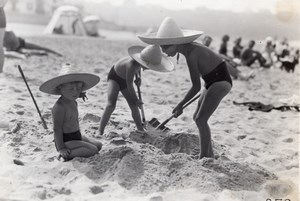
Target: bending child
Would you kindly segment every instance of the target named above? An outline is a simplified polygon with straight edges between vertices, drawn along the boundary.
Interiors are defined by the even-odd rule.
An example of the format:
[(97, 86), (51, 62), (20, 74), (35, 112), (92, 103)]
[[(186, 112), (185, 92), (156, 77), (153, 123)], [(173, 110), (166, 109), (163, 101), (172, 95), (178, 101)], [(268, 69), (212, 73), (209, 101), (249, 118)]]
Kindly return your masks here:
[(52, 109), (53, 127), (55, 144), (56, 148), (60, 155), (65, 161), (73, 159), (75, 157), (89, 157), (98, 153), (103, 145), (100, 142), (82, 135), (80, 131), (78, 116), (78, 106), (76, 99), (82, 96), (82, 92), (91, 88), (99, 82), (100, 78), (97, 76), (92, 74), (75, 72), (70, 64), (65, 64), (62, 68), (59, 75), (43, 83), (40, 87), (40, 91), (50, 94), (57, 95), (61, 95)]
[(220, 56), (209, 48), (201, 44), (194, 42), (203, 32), (199, 31), (185, 30), (181, 30), (172, 18), (166, 18), (161, 24), (157, 33), (147, 35), (139, 36), (141, 40), (149, 44), (157, 44), (161, 46), (163, 52), (172, 57), (177, 54), (177, 58), (179, 57), (179, 53), (185, 57), (192, 84), (190, 89), (182, 100), (178, 104), (173, 111), (174, 116), (177, 117), (183, 113), (183, 105), (193, 98), (201, 89), (200, 77), (202, 77), (205, 82), (205, 88), (199, 99), (198, 105), (193, 117), (194, 121), (195, 121), (199, 131), (200, 145), (200, 158), (207, 157), (214, 158), (211, 139), (211, 133), (208, 121), (211, 116), (218, 107), (223, 98), (230, 92), (232, 85), (232, 81), (225, 62)]
[[(108, 75), (108, 89), (107, 104), (103, 114), (101, 118), (99, 131), (100, 135), (103, 135), (106, 126), (109, 120), (111, 115), (115, 109), (118, 95), (120, 91), (125, 98), (130, 108), (132, 117), (134, 121), (138, 131), (144, 132), (144, 128), (142, 123), (141, 116), (139, 110), (142, 106), (143, 102), (139, 100), (133, 87), (134, 77), (137, 73), (139, 76), (141, 68), (146, 69), (151, 69), (156, 71), (165, 72), (172, 71), (174, 67), (171, 61), (170, 61), (163, 55), (159, 46), (150, 45), (145, 48), (140, 46), (133, 46), (128, 49), (129, 56), (122, 58), (115, 63), (111, 69)], [(140, 82), (137, 82), (137, 85), (140, 85)]]

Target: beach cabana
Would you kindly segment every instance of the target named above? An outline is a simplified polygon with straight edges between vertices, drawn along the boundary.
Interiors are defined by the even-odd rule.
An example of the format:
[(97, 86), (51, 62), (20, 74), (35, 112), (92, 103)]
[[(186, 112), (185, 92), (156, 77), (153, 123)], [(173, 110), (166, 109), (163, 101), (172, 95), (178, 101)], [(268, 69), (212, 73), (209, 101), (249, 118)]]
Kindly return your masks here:
[(87, 34), (79, 9), (73, 6), (71, 6), (65, 5), (58, 8), (55, 11), (44, 32), (46, 34), (54, 34), (73, 35), (86, 36)]
[(100, 18), (98, 16), (94, 15), (91, 15), (84, 17), (83, 20), (86, 30), (87, 34), (90, 36), (98, 37), (99, 35), (98, 31), (99, 29), (99, 24)]

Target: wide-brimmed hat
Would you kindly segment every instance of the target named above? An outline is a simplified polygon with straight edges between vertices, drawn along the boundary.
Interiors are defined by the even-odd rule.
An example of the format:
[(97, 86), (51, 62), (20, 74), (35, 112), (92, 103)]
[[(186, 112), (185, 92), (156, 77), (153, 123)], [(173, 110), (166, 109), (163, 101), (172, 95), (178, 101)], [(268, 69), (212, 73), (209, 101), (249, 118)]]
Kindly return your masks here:
[(195, 40), (201, 35), (203, 34), (203, 31), (190, 30), (184, 29), (180, 29), (173, 18), (167, 17), (162, 22), (159, 27), (158, 31), (155, 33), (146, 34), (137, 36), (144, 42), (148, 44), (165, 45), (171, 45), (184, 44), (189, 43)]
[(96, 75), (88, 73), (81, 73), (75, 70), (73, 66), (68, 63), (63, 65), (60, 72), (58, 76), (51, 79), (43, 83), (40, 87), (40, 91), (51, 94), (56, 95), (60, 95), (60, 93), (57, 87), (62, 84), (71, 82), (75, 82), (78, 81), (83, 82), (83, 86), (82, 91), (85, 91), (91, 88), (97, 84), (100, 80), (100, 78)]
[(173, 70), (174, 70), (174, 66), (172, 62), (164, 55), (162, 53), (161, 48), (157, 45), (150, 45), (146, 47), (140, 46), (133, 46), (128, 48), (128, 53), (133, 59), (146, 68), (148, 68), (155, 71), (164, 72), (169, 72)]

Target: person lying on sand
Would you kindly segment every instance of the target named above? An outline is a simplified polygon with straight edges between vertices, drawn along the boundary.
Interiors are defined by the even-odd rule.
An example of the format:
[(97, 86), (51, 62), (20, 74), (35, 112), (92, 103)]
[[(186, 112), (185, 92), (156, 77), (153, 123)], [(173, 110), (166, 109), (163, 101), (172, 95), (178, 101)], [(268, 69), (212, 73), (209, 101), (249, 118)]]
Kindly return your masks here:
[[(5, 31), (3, 47), (4, 45), (6, 52), (5, 54), (8, 56), (15, 57), (23, 59), (25, 54), (26, 56), (33, 55), (46, 55), (49, 53), (51, 53), (57, 56), (61, 56), (63, 55), (51, 49), (25, 41), (26, 40), (20, 37), (17, 37), (13, 31)], [(9, 53), (11, 52), (16, 52), (22, 55), (13, 54)]]
[[(106, 126), (109, 120), (111, 115), (115, 109), (118, 95), (120, 91), (125, 98), (130, 108), (132, 117), (139, 132), (143, 132), (145, 131), (142, 123), (139, 108), (142, 108), (143, 102), (139, 100), (134, 89), (133, 84), (134, 80), (134, 76), (140, 77), (141, 68), (145, 69), (149, 69), (162, 72), (168, 72), (174, 69), (172, 62), (168, 60), (166, 56), (163, 56), (161, 50), (159, 46), (151, 45), (146, 47), (138, 46), (133, 46), (128, 49), (129, 56), (122, 58), (115, 63), (111, 69), (108, 75), (108, 95), (107, 104), (102, 116), (100, 123), (99, 134), (103, 135)], [(139, 87), (141, 83), (138, 81), (136, 83)]]
[[(219, 55), (220, 57), (225, 60), (228, 70), (233, 79), (248, 80), (255, 77), (254, 71), (251, 71), (249, 74), (245, 75), (239, 70), (238, 71), (237, 66), (238, 64), (236, 63), (230, 58), (224, 55), (220, 54)], [(213, 41), (212, 37), (211, 37), (207, 35), (203, 38), (202, 43), (202, 44), (208, 47), (210, 47), (211, 42)]]
[(174, 116), (177, 117), (183, 112), (183, 105), (193, 98), (201, 89), (200, 77), (202, 77), (205, 82), (205, 88), (199, 99), (198, 105), (193, 117), (194, 121), (195, 121), (199, 131), (200, 143), (200, 151), (199, 158), (208, 157), (214, 158), (211, 139), (211, 133), (208, 121), (210, 117), (218, 107), (222, 99), (230, 92), (232, 85), (232, 81), (225, 62), (220, 56), (209, 48), (203, 45), (193, 41), (197, 39), (203, 32), (201, 31), (185, 30), (181, 30), (172, 18), (167, 17), (163, 21), (160, 26), (157, 33), (145, 35), (140, 35), (139, 38), (144, 42), (151, 44), (157, 44), (161, 46), (163, 52), (172, 57), (177, 54), (177, 58), (179, 57), (179, 53), (184, 55), (190, 75), (192, 86), (186, 95), (178, 104), (173, 111)]
[(40, 87), (40, 91), (50, 94), (57, 95), (61, 95), (52, 109), (52, 113), (54, 136), (55, 144), (56, 148), (60, 155), (65, 161), (73, 159), (75, 157), (89, 157), (98, 153), (102, 147), (102, 143), (82, 135), (79, 128), (78, 111), (78, 105), (76, 101), (77, 98), (81, 97), (83, 91), (90, 89), (98, 83), (100, 79), (98, 76), (92, 74), (76, 72), (70, 64), (63, 65), (59, 75), (43, 83)]

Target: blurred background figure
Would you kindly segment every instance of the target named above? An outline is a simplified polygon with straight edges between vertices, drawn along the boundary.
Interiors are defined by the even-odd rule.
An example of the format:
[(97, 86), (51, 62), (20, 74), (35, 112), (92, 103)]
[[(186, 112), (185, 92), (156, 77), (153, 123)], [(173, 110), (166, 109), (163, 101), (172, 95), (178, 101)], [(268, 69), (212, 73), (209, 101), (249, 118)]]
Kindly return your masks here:
[[(227, 68), (230, 74), (233, 79), (248, 80), (255, 77), (255, 75), (254, 71), (252, 71), (249, 73), (245, 75), (236, 67), (240, 64), (235, 62), (232, 59), (222, 54), (218, 54), (221, 58), (225, 60)], [(205, 35), (202, 39), (202, 44), (212, 49), (210, 46), (213, 40), (211, 36)]]
[[(47, 53), (51, 53), (57, 56), (62, 56), (61, 54), (49, 48), (32, 43), (25, 41), (25, 39), (20, 37), (17, 37), (13, 31), (5, 31), (4, 39), (3, 41), (3, 45), (6, 51), (4, 56), (19, 58), (23, 59), (27, 57), (24, 56), (34, 55), (32, 54), (39, 55), (47, 55)], [(9, 52), (15, 52), (19, 54), (12, 53), (12, 54)], [(17, 55), (20, 54), (22, 55)]]
[(98, 16), (96, 15), (90, 15), (85, 17), (84, 17), (83, 21), (85, 26), (86, 31), (88, 36), (97, 37), (99, 37), (100, 36), (98, 32), (99, 28), (99, 22), (100, 20)]
[(265, 65), (269, 66), (273, 66), (275, 61), (276, 56), (275, 53), (275, 45), (273, 43), (273, 38), (269, 36), (265, 38), (265, 44), (262, 55), (263, 55), (263, 56), (266, 60), (266, 61)]
[(202, 44), (208, 47), (210, 47), (210, 46), (212, 42), (212, 37), (211, 37), (207, 35), (206, 34), (202, 40)]
[(227, 53), (227, 43), (229, 42), (230, 38), (227, 34), (222, 37), (222, 41), (220, 45), (219, 52), (219, 53), (223, 55), (228, 56)]
[(0, 0), (0, 73), (2, 73), (3, 72), (4, 58), (3, 41), (5, 33), (6, 23), (6, 15), (5, 17), (4, 7), (7, 1), (8, 0)]
[(64, 5), (66, 6), (61, 6), (55, 10), (55, 11), (44, 32), (46, 34), (56, 34), (73, 35), (86, 36), (87, 34), (84, 23), (83, 22), (82, 17), (78, 8), (74, 6)]
[(241, 53), (243, 49), (243, 46), (241, 44), (242, 39), (243, 38), (239, 37), (234, 41), (233, 51), (232, 49), (233, 53), (233, 57), (236, 58), (240, 59), (239, 58), (241, 57)]
[(242, 64), (250, 67), (253, 64), (257, 61), (258, 61), (261, 67), (268, 67), (270, 66), (265, 66), (266, 62), (266, 60), (265, 60), (260, 52), (253, 49), (255, 45), (255, 41), (254, 40), (250, 40), (248, 44), (248, 47), (243, 50), (241, 56), (241, 60)]

